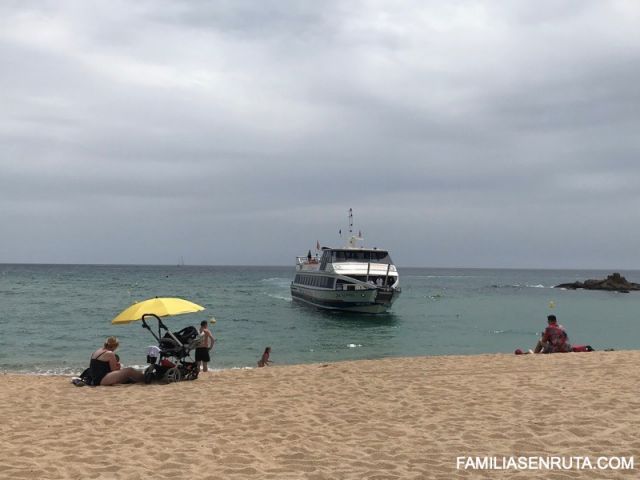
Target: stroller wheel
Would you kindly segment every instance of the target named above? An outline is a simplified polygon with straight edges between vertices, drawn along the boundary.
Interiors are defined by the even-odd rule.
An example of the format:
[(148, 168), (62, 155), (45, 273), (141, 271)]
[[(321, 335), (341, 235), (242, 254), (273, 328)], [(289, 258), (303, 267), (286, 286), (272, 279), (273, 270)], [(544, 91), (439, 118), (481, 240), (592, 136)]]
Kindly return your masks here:
[(199, 371), (199, 369), (195, 362), (185, 362), (183, 366), (183, 372), (185, 381), (186, 380), (193, 380), (197, 379)]
[(150, 384), (155, 377), (155, 365), (150, 365), (145, 369), (144, 374), (144, 380), (145, 384)]
[(173, 368), (168, 369), (165, 375), (165, 377), (168, 383), (178, 382), (182, 380), (182, 374), (179, 369), (180, 368), (175, 367), (171, 367)]

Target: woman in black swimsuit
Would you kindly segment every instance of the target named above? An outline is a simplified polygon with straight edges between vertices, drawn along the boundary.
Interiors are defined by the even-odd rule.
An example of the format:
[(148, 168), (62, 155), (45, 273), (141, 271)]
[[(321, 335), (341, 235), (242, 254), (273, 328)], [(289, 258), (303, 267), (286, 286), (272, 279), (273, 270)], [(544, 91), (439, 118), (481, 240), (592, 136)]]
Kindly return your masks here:
[(133, 368), (129, 367), (121, 369), (120, 365), (116, 358), (115, 351), (119, 345), (119, 343), (116, 337), (108, 337), (105, 342), (103, 347), (95, 351), (91, 356), (90, 365), (91, 374), (96, 385), (112, 385), (130, 382), (140, 382), (144, 380), (144, 374)]

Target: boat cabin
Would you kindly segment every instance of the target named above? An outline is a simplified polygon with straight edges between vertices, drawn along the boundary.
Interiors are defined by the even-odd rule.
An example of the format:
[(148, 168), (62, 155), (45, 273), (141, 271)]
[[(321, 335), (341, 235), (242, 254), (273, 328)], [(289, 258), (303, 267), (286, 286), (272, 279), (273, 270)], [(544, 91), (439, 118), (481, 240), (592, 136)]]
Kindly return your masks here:
[(388, 252), (383, 250), (371, 249), (325, 249), (320, 260), (320, 270), (325, 270), (326, 265), (329, 263), (335, 263), (354, 262), (361, 263), (384, 264), (391, 264), (393, 263)]

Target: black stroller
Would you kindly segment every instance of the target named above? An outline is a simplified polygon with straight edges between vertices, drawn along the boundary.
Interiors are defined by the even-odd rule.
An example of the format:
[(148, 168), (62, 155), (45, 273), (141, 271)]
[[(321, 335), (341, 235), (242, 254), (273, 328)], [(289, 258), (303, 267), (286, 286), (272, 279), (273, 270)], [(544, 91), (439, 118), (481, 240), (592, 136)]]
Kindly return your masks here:
[[(142, 318), (142, 327), (148, 329), (157, 341), (159, 345), (147, 347), (147, 363), (149, 364), (144, 373), (145, 382), (150, 383), (154, 381), (165, 381), (169, 383), (185, 380), (195, 380), (198, 376), (199, 370), (195, 361), (191, 358), (190, 353), (199, 343), (202, 337), (194, 326), (188, 326), (177, 332), (171, 332), (157, 315), (151, 314), (145, 314)], [(149, 317), (155, 317), (158, 322), (158, 331), (157, 336), (145, 319)]]

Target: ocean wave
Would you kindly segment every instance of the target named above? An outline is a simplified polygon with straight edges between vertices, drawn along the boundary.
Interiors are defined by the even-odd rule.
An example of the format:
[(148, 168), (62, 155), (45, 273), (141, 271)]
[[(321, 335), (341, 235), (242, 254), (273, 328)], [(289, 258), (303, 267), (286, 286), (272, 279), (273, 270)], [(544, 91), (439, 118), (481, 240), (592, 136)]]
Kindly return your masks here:
[[(56, 367), (48, 368), (34, 367), (33, 369), (21, 368), (4, 368), (0, 369), (0, 375), (16, 375), (39, 376), (73, 377), (79, 376), (86, 367), (79, 368), (65, 367)], [(230, 370), (249, 370), (255, 368), (252, 366), (240, 366), (218, 367), (213, 367), (209, 364), (209, 372), (220, 372)], [(148, 363), (143, 365), (127, 365), (142, 372), (148, 367)]]
[(497, 330), (492, 330), (488, 333), (498, 335), (519, 335), (517, 336), (526, 335), (538, 335), (538, 333), (531, 331), (524, 330), (508, 329), (495, 329)]
[(406, 274), (405, 276), (413, 279), (416, 278), (437, 279), (444, 278), (466, 278), (464, 279), (473, 278), (482, 278), (481, 276), (471, 275), (416, 275)]
[(432, 295), (426, 295), (425, 298), (436, 301), (440, 300), (444, 298), (444, 294), (434, 294)]
[(260, 282), (269, 283), (284, 283), (289, 284), (292, 280), (288, 278), (278, 277), (271, 277), (269, 278), (265, 278), (260, 280)]
[(553, 288), (540, 284), (493, 284), (492, 283), (491, 288), (502, 289), (511, 289), (532, 288)]
[(283, 300), (291, 303), (292, 299), (289, 295), (289, 297), (275, 294), (267, 293), (265, 293), (266, 296), (279, 300)]
[(34, 367), (33, 369), (19, 368), (6, 368), (0, 369), (0, 374), (15, 374), (22, 375), (45, 376), (78, 376), (85, 368), (65, 367), (54, 367), (48, 368)]

